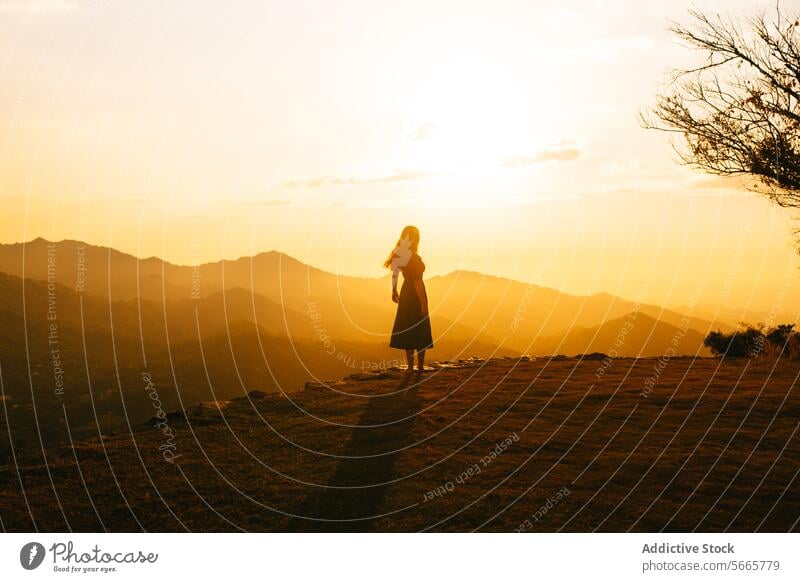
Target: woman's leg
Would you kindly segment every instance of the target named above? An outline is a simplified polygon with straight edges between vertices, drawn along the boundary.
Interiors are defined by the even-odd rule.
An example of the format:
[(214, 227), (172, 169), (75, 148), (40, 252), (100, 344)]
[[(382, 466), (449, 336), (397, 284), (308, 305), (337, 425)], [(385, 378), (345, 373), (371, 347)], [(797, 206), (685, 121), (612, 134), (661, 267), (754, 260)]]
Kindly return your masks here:
[(413, 371), (414, 365), (414, 350), (410, 350), (409, 349), (405, 350), (406, 354), (407, 364), (407, 373), (411, 373)]
[(422, 350), (418, 350), (417, 353), (418, 367), (418, 371), (421, 372), (424, 370), (425, 351), (424, 349)]

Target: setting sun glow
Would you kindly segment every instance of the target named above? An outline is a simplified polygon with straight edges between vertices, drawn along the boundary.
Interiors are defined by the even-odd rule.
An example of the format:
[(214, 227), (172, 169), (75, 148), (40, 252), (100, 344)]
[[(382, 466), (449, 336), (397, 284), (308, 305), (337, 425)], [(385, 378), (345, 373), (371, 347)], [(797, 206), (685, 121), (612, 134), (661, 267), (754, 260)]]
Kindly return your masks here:
[[(109, 245), (140, 256), (158, 256), (183, 265), (277, 249), (322, 269), (367, 276), (381, 275), (380, 260), (402, 224), (420, 224), (430, 274), (462, 269), (515, 278), (580, 294), (607, 292), (633, 297), (642, 285), (636, 274), (655, 263), (658, 283), (648, 287), (646, 300), (681, 305), (692, 295), (688, 282), (705, 272), (710, 302), (733, 270), (760, 272), (758, 278), (734, 279), (725, 300), (730, 306), (765, 306), (792, 256), (790, 215), (749, 194), (738, 183), (706, 177), (676, 163), (667, 136), (641, 129), (637, 116), (665, 81), (667, 70), (692, 58), (670, 39), (665, 23), (684, 14), (685, 6), (652, 7), (623, 1), (574, 4), (415, 2), (390, 13), (368, 2), (243, 3), (235, 19), (211, 8), (186, 17), (190, 3), (143, 4), (134, 17), (113, 2), (96, 9), (78, 3), (34, 2), (35, 11), (13, 2), (4, 7), (0, 48), (7, 57), (1, 74), (3, 118), (0, 231), (4, 241), (71, 238)], [(562, 258), (549, 269), (536, 267), (552, 251)], [(739, 245), (743, 232), (764, 246)], [(735, 9), (734, 3), (705, 2), (712, 8)]]

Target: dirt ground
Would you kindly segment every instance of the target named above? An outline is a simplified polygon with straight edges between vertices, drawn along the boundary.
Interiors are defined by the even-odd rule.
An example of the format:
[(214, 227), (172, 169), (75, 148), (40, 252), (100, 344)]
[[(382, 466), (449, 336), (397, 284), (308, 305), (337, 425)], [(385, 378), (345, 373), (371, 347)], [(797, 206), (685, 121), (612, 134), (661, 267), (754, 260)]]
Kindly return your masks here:
[(686, 358), (609, 360), (545, 358), (473, 361), (436, 369), (408, 381), (400, 369), (307, 387), (305, 391), (281, 395), (251, 394), (248, 398), (190, 407), (185, 414), (171, 414), (157, 427), (148, 425), (45, 452), (22, 452), (0, 470), (0, 518), (5, 531), (571, 531), (780, 532), (800, 530), (800, 438), (800, 399), (796, 386), (800, 363)]

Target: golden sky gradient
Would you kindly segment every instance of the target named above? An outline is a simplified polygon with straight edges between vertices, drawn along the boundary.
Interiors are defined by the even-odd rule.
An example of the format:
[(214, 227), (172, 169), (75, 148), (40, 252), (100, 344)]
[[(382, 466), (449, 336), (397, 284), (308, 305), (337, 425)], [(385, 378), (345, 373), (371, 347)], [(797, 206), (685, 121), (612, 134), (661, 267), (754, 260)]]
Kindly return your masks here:
[[(463, 269), (516, 278), (576, 293), (606, 292), (672, 306), (684, 304), (698, 293), (706, 304), (770, 309), (781, 288), (780, 310), (797, 309), (797, 258), (792, 246), (792, 215), (743, 190), (738, 183), (705, 176), (678, 165), (667, 135), (641, 129), (636, 118), (667, 80), (667, 69), (690, 64), (700, 57), (675, 43), (666, 30), (669, 20), (684, 20), (690, 3), (594, 2), (319, 1), (239, 2), (0, 1), (0, 242), (73, 238), (184, 264), (233, 258), (275, 248), (326, 270), (374, 277), (404, 224), (417, 224), (422, 232), (421, 252), (432, 275)], [(765, 5), (751, 1), (699, 1), (698, 8), (750, 16)]]

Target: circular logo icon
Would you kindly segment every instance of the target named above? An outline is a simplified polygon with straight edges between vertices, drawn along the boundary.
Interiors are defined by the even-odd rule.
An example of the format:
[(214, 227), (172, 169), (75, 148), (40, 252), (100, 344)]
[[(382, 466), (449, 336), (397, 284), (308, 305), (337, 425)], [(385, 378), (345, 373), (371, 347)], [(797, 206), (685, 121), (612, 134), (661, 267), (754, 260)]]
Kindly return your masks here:
[(45, 549), (43, 545), (37, 542), (30, 542), (23, 546), (20, 552), (20, 562), (23, 568), (27, 570), (33, 570), (40, 566), (45, 557)]

